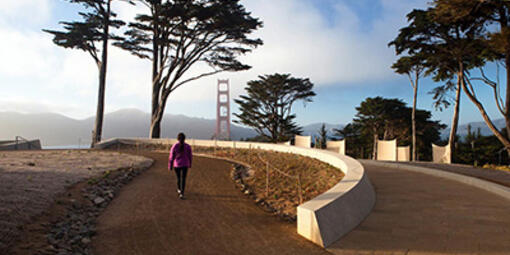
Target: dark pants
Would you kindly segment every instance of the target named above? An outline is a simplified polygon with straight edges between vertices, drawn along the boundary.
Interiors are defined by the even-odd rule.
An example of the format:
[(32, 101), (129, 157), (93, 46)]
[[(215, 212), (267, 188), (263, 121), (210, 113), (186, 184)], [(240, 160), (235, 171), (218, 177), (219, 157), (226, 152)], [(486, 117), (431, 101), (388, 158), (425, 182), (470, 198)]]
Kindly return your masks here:
[(185, 189), (186, 177), (188, 169), (187, 167), (177, 167), (175, 168), (174, 168), (177, 178), (177, 187), (181, 192), (181, 194), (184, 194)]

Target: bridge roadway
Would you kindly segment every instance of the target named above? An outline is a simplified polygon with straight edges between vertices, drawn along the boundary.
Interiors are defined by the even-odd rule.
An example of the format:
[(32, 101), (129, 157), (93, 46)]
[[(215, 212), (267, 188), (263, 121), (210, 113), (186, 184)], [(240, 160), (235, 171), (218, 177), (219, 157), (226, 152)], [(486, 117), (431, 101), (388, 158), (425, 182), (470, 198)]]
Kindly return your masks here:
[(510, 202), (492, 194), (460, 183), (431, 176), (386, 168), (365, 167), (377, 193), (377, 201), (373, 212), (353, 231), (327, 249), (320, 248), (296, 234), (295, 224), (284, 222), (264, 212), (235, 188), (229, 176), (230, 164), (223, 161), (196, 157), (188, 177), (187, 200), (182, 201), (177, 198), (174, 175), (167, 172), (167, 153), (148, 153), (144, 155), (155, 159), (155, 165), (123, 189), (98, 219), (97, 234), (92, 243), (95, 254), (315, 254), (510, 254)]

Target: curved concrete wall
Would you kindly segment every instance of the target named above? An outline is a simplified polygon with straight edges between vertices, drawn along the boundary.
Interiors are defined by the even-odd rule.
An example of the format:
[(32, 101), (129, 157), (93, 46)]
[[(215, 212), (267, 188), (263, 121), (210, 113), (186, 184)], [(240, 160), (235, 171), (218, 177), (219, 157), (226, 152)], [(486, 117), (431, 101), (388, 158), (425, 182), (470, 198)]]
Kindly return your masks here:
[(333, 151), (339, 153), (343, 155), (345, 155), (345, 140), (340, 140), (342, 141), (327, 141), (326, 146), (327, 150)]
[(306, 148), (310, 148), (311, 146), (311, 136), (303, 136), (295, 135), (295, 143), (294, 141), (295, 146), (300, 147)]
[(410, 161), (410, 146), (398, 146), (397, 149), (397, 161)]
[(377, 143), (377, 152), (376, 157), (377, 155), (377, 160), (396, 161), (397, 159), (397, 143), (396, 139), (392, 140), (387, 140), (389, 141), (382, 140), (378, 140)]
[[(342, 180), (329, 190), (313, 199), (298, 206), (297, 211), (297, 230), (299, 234), (321, 246), (326, 247), (342, 237), (358, 225), (371, 212), (376, 200), (375, 192), (361, 164), (357, 161), (347, 156), (332, 152), (323, 150), (276, 144), (229, 141), (198, 140), (188, 139), (187, 142), (192, 145), (210, 147), (215, 146), (228, 148), (259, 149), (298, 154), (320, 160), (340, 169), (345, 175)], [(98, 144), (95, 148), (103, 148), (120, 143), (130, 144), (147, 143), (169, 145), (175, 143), (176, 139), (154, 139), (142, 138), (138, 139), (126, 138), (114, 138)]]
[(433, 144), (432, 143), (433, 162), (438, 163), (445, 163), (449, 164), (451, 163), (450, 144), (449, 144), (445, 146), (440, 146)]

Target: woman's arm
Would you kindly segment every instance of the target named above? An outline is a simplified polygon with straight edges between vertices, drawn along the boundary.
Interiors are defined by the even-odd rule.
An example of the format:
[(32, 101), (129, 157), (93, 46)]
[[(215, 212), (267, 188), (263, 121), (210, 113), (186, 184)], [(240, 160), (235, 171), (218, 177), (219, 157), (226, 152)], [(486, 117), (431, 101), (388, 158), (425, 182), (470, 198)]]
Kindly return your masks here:
[(175, 151), (174, 153), (175, 144), (171, 147), (169, 155), (168, 170), (172, 170), (173, 168), (173, 164), (175, 157)]
[(189, 168), (191, 168), (192, 164), (193, 155), (192, 154), (192, 149), (190, 145), (189, 148), (189, 156), (188, 154), (189, 158), (189, 162), (190, 164)]

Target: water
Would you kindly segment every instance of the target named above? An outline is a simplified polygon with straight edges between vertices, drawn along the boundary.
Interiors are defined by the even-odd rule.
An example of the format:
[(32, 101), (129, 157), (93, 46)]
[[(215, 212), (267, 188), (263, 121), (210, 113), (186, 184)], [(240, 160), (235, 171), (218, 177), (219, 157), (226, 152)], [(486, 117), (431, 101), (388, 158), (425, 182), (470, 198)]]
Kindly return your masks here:
[(80, 144), (76, 145), (65, 145), (47, 146), (42, 146), (42, 149), (89, 149), (91, 148), (90, 144)]

